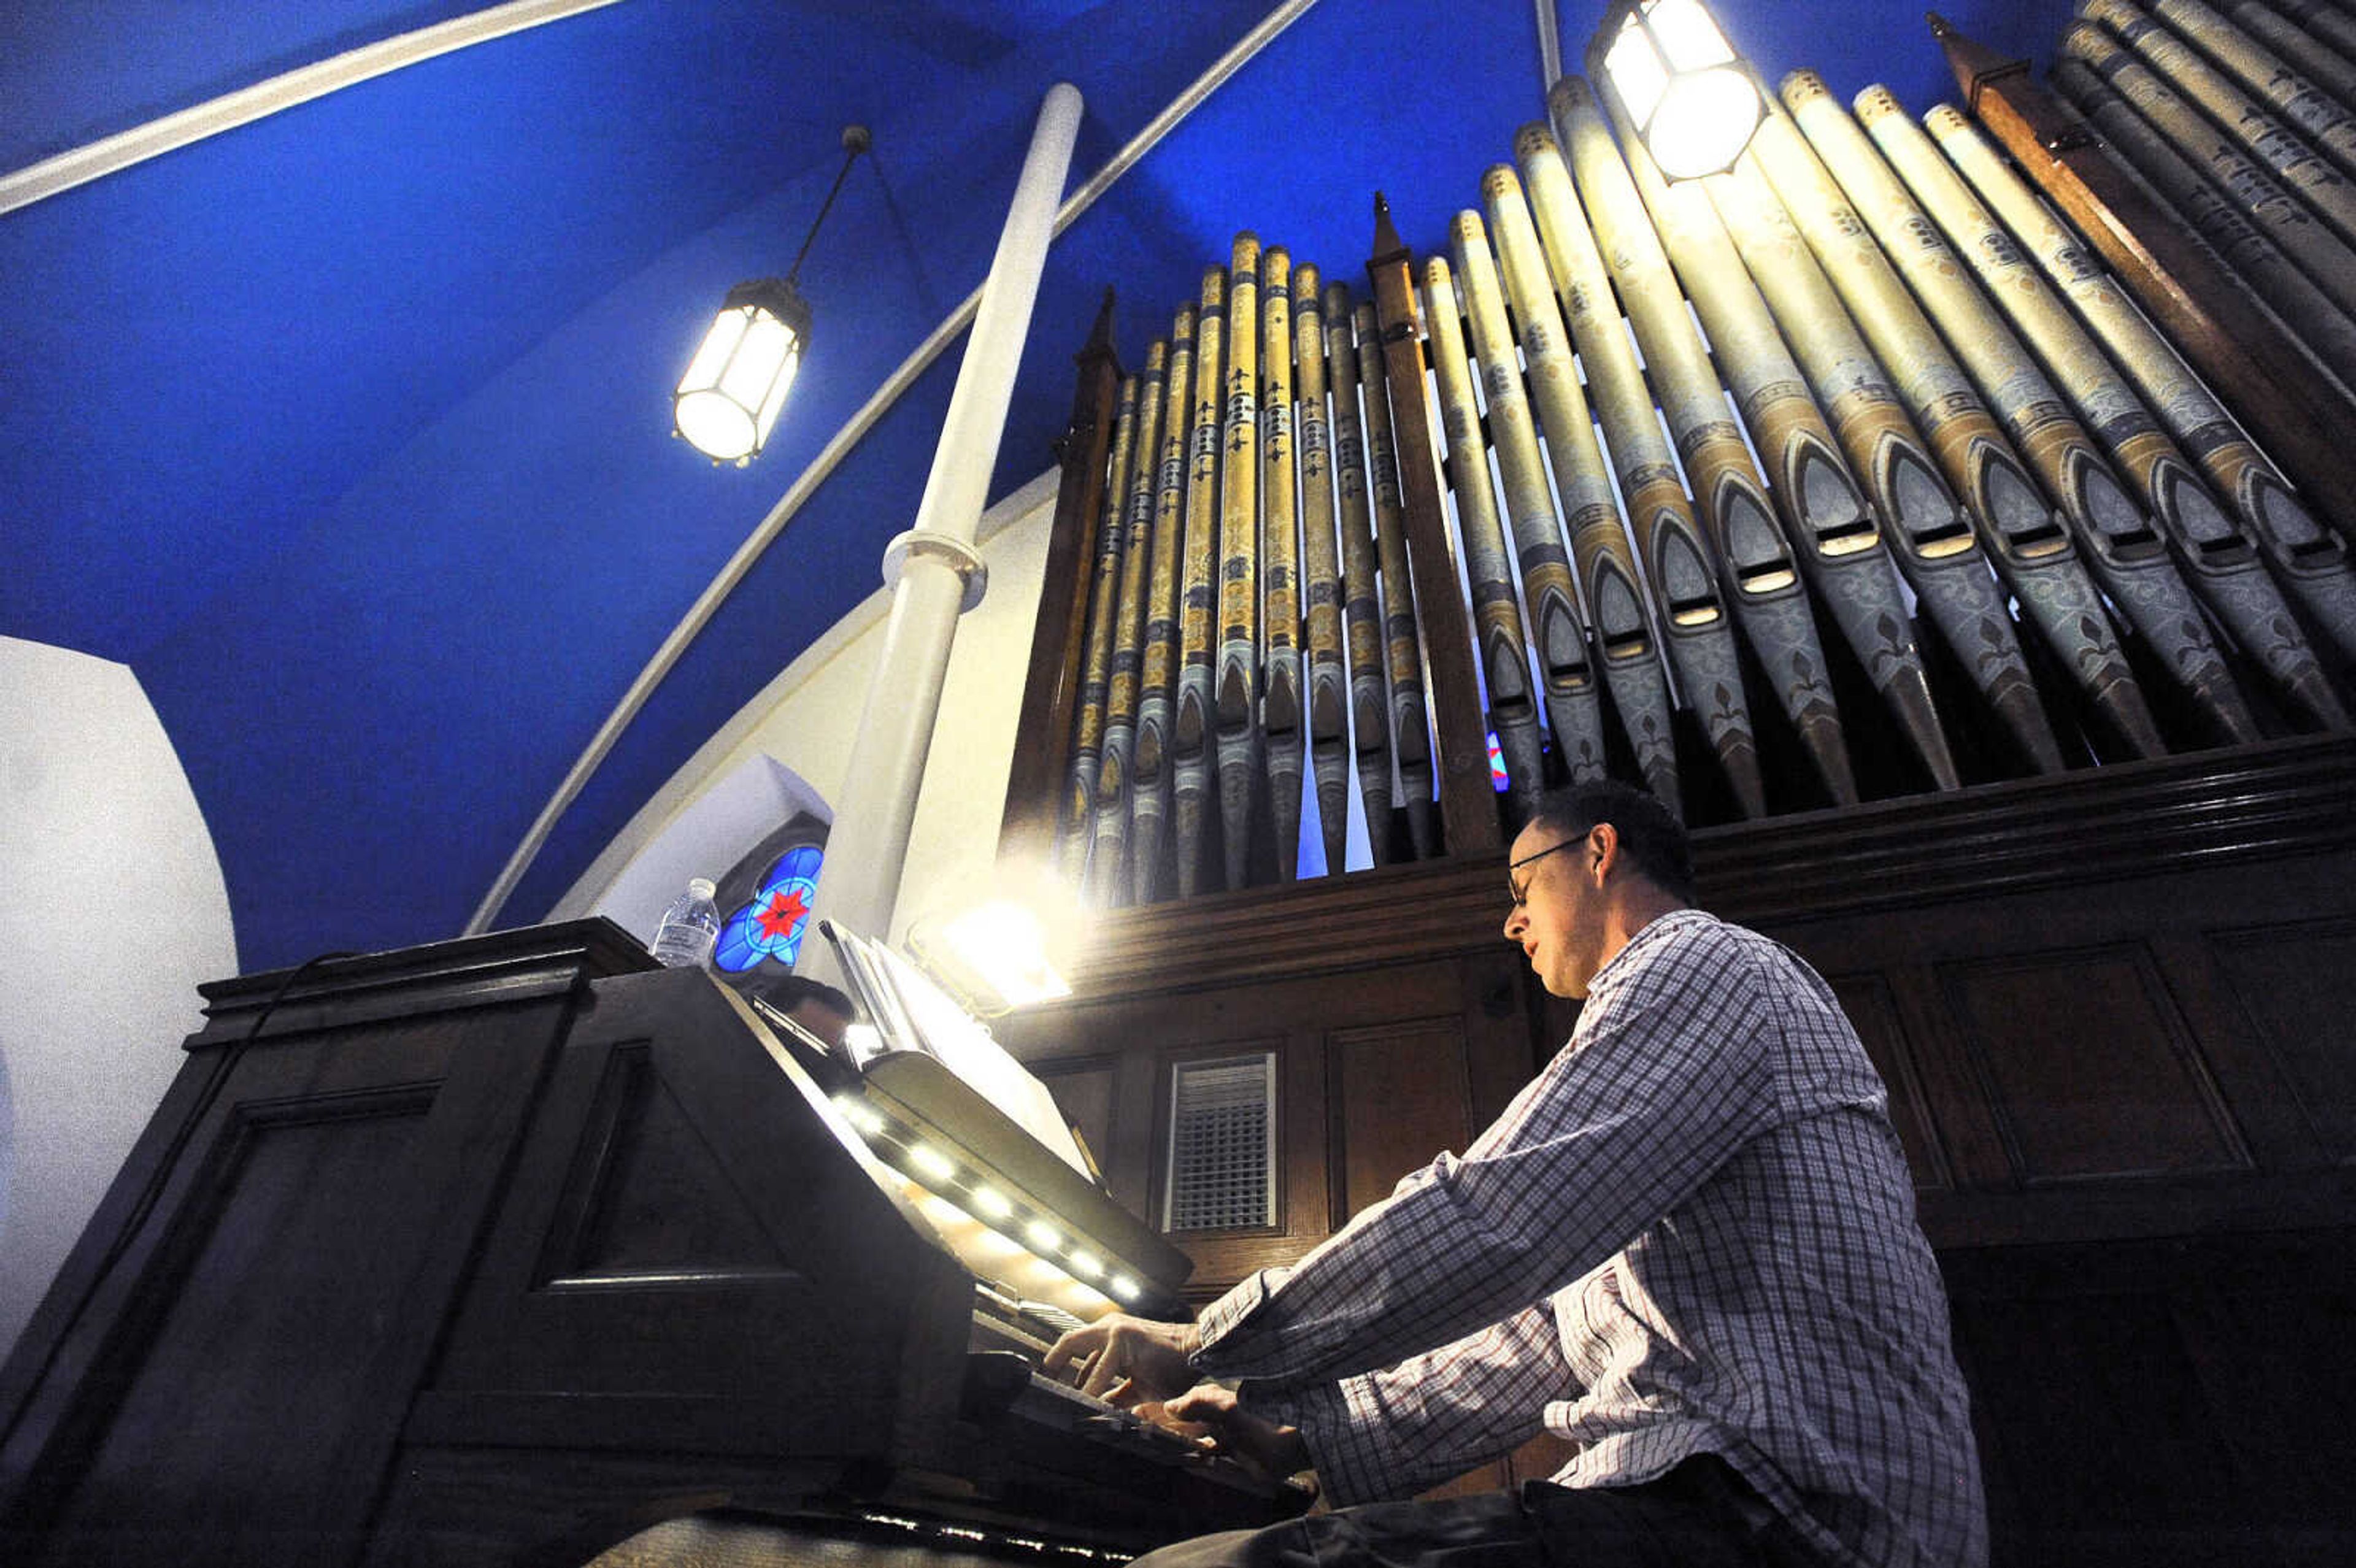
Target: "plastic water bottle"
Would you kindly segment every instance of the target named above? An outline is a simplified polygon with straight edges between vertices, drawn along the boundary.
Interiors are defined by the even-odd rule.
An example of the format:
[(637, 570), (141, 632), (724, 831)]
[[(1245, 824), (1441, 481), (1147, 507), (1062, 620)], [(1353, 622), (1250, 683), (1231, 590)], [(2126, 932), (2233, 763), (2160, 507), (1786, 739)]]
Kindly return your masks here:
[(715, 884), (708, 879), (697, 878), (691, 880), (685, 892), (668, 909), (659, 924), (650, 949), (654, 957), (664, 965), (673, 967), (707, 967), (719, 932), (720, 919), (714, 901)]

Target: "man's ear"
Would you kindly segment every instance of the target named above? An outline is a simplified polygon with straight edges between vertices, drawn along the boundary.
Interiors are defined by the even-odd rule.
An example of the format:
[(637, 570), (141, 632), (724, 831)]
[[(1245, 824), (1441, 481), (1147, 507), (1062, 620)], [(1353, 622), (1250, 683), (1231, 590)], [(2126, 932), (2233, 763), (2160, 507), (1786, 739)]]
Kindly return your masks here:
[(1591, 863), (1593, 874), (1600, 884), (1606, 881), (1613, 875), (1618, 864), (1619, 841), (1616, 827), (1608, 823), (1599, 823), (1590, 828), (1589, 836), (1590, 852), (1594, 858)]

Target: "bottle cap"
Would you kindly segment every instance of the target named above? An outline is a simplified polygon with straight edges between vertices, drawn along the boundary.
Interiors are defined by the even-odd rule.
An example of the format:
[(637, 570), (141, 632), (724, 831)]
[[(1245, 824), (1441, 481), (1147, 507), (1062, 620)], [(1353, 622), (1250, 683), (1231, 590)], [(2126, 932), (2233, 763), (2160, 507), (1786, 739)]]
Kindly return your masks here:
[(716, 891), (714, 882), (707, 879), (699, 877), (691, 880), (688, 885), (688, 891), (691, 895), (704, 899), (713, 898)]

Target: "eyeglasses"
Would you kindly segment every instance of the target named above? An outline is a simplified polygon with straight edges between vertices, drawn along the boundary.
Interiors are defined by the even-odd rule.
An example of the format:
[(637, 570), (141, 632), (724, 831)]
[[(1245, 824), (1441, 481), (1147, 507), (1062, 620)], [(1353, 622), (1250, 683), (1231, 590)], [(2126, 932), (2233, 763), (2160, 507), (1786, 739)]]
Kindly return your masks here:
[(1513, 873), (1524, 867), (1569, 848), (1587, 844), (1591, 829), (1558, 842), (1555, 845), (1509, 863), (1508, 869), (1508, 888), (1514, 908), (1520, 908), (1527, 901), (1526, 884), (1516, 880)]

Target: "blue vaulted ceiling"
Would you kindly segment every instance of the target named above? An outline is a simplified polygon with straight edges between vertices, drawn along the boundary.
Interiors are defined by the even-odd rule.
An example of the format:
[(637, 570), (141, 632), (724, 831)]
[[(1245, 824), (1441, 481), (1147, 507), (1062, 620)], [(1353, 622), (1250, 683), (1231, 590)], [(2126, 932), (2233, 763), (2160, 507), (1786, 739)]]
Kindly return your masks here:
[[(1042, 94), (1062, 79), (1087, 101), (1071, 183), (1091, 175), (1269, 9), (1262, 2), (623, 0), (336, 92), (0, 218), (0, 632), (130, 664), (170, 731), (218, 844), (246, 968), (455, 934), (592, 734), (669, 629), (826, 442), (983, 276)], [(1001, 496), (1044, 468), (1070, 402), (1071, 363), (1106, 283), (1120, 290), (1119, 344), (1130, 364), (1246, 226), (1338, 277), (1361, 280), (1377, 187), (1418, 251), (1435, 247), (1521, 122), (1542, 114), (1536, 16), (1527, 0), (1323, 0), (1120, 181), (1053, 247), (991, 495)], [(500, 923), (538, 919), (653, 791), (782, 666), (875, 587), (882, 545), (914, 517), (960, 350), (951, 349), (820, 489), (653, 699), (543, 849)], [(474, 6), (419, 0), (87, 0), (7, 7), (0, 21), (0, 173)], [(801, 276), (819, 317), (809, 358), (767, 453), (748, 470), (715, 469), (669, 436), (668, 392), (718, 297), (736, 280), (784, 270), (834, 175), (848, 122), (874, 132)], [(1813, 66), (1843, 93), (1880, 80), (1918, 110), (1954, 91), (1916, 5), (1723, 0), (1720, 15), (1769, 75)], [(1946, 13), (1983, 42), (2044, 62), (2067, 15), (2064, 0), (1985, 0)], [(1558, 13), (1573, 63), (1602, 7), (1584, 0)]]

